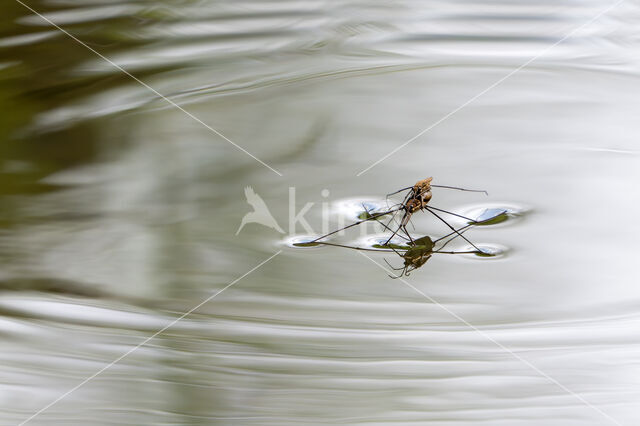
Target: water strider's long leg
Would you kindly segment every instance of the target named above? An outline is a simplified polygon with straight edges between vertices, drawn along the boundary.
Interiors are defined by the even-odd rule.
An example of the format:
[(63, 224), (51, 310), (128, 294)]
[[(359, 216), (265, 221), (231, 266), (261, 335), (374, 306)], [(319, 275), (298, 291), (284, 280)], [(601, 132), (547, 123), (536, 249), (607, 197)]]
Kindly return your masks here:
[(412, 226), (412, 230), (415, 231), (416, 229), (416, 228), (412, 220), (412, 218), (409, 218), (408, 223), (409, 224)]
[(405, 214), (403, 217), (401, 224), (396, 231), (394, 231), (387, 241), (383, 244), (386, 245), (388, 245), (391, 240), (398, 232), (403, 226), (402, 223), (404, 223), (405, 219), (410, 213), (409, 212), (405, 210)]
[[(408, 239), (411, 243), (415, 245), (415, 244), (411, 236), (407, 230), (406, 227), (401, 224), (404, 223), (404, 217), (403, 220), (399, 226), (398, 231), (395, 232), (398, 232), (401, 228), (405, 234), (409, 238), (406, 238), (397, 233), (397, 235), (403, 238)], [(409, 217), (408, 221), (411, 222), (411, 215), (409, 215)], [(414, 229), (415, 231), (415, 226)]]
[(394, 231), (390, 237), (389, 236), (388, 240), (382, 245), (387, 246), (391, 240), (397, 233), (400, 229), (400, 227), (395, 231)]
[(410, 235), (407, 230), (406, 225), (402, 226), (402, 227), (406, 235), (409, 237), (411, 244), (415, 245), (415, 243), (411, 236)]
[(389, 206), (387, 205), (388, 210), (387, 211), (391, 210), (392, 209), (393, 209), (398, 206), (402, 206), (402, 204), (400, 203), (396, 203), (391, 206)]
[[(394, 213), (388, 222), (387, 221), (386, 228), (387, 226), (390, 230), (389, 226), (391, 223), (396, 221), (397, 212), (395, 213)], [(400, 227), (397, 227), (399, 228), (395, 231), (396, 232), (392, 231), (392, 235), (387, 241), (384, 245), (386, 245), (388, 244), (390, 240), (400, 229)], [(406, 216), (406, 212), (405, 210), (405, 214)]]
[[(455, 233), (451, 233), (447, 235), (451, 237), (437, 250), (441, 250), (446, 246), (452, 241), (456, 239), (459, 236)], [(462, 229), (459, 229), (460, 234), (461, 234), (467, 231), (471, 225), (469, 225), (469, 226)], [(452, 235), (455, 234), (457, 235)]]
[(317, 242), (317, 241), (326, 237), (355, 226), (359, 225), (364, 222), (372, 220), (374, 220), (379, 217), (395, 212), (401, 209), (402, 208), (397, 209), (379, 213), (370, 217), (354, 223), (346, 226), (337, 230), (331, 232), (315, 239), (311, 241), (308, 242), (310, 243)]
[(402, 230), (404, 231), (404, 232), (407, 236), (410, 242), (415, 245), (415, 243), (410, 235), (407, 231), (406, 228)]
[(445, 210), (440, 208), (437, 208), (431, 205), (429, 205), (429, 208), (445, 213), (455, 216), (465, 219), (474, 223), (474, 224), (479, 222), (478, 221), (462, 215), (454, 213), (450, 211)]
[[(317, 244), (350, 249), (362, 251), (380, 252), (389, 253), (394, 253), (402, 257), (402, 254), (396, 249), (392, 247), (389, 249), (377, 249), (361, 247), (345, 245), (341, 244), (325, 242), (320, 241), (315, 244)], [(467, 254), (476, 253), (476, 251), (441, 251), (444, 246), (437, 250), (433, 250), (433, 253), (448, 254)], [(403, 268), (393, 268), (399, 270)], [(446, 245), (450, 241), (447, 241)]]
[[(382, 223), (381, 221), (376, 221), (379, 223), (386, 229), (392, 232), (392, 238), (394, 236), (393, 235), (397, 235), (402, 238), (413, 243), (413, 242), (412, 238), (408, 232), (404, 228), (403, 230), (407, 236), (408, 237), (405, 237), (397, 233), (400, 229), (400, 227), (393, 233), (394, 232), (388, 225), (394, 220), (395, 216), (395, 213), (387, 224)], [(367, 212), (368, 214), (368, 211), (364, 205), (363, 206)], [(384, 244), (386, 245), (389, 241), (389, 240)]]
[[(389, 224), (385, 225), (382, 221), (378, 220), (376, 220), (376, 222), (380, 223), (384, 228), (392, 232), (394, 231), (387, 225)], [(370, 214), (367, 208), (366, 208), (363, 203), (362, 206), (367, 214)], [(406, 240), (410, 240), (409, 239), (404, 237), (405, 236), (397, 235)]]
[[(458, 237), (455, 232), (451, 232), (446, 235), (437, 239), (433, 242), (434, 244), (446, 238), (450, 237), (438, 250), (439, 253), (475, 253), (473, 252), (440, 252), (445, 246)], [(471, 223), (462, 227), (463, 228), (458, 228), (458, 232), (462, 233), (469, 230), (472, 226), (479, 225), (492, 220), (496, 217), (507, 212), (508, 211), (504, 210), (497, 215), (481, 221), (475, 223)]]
[(400, 254), (396, 251), (391, 249), (389, 250), (381, 249), (377, 249), (361, 247), (351, 246), (334, 243), (324, 242), (321, 241), (316, 243), (317, 244), (325, 245), (330, 246), (346, 248), (350, 249), (363, 251), (382, 252), (390, 252), (388, 253), (395, 252), (396, 254)]
[[(388, 207), (388, 202), (389, 196), (393, 195), (406, 190), (414, 188), (412, 187), (407, 187), (405, 188), (404, 188), (386, 195), (385, 200)], [(411, 194), (412, 191), (409, 191), (405, 196), (402, 203), (400, 203), (400, 205), (404, 205)]]
[[(505, 210), (497, 215), (482, 221), (477, 221), (474, 223), (466, 225), (458, 229), (459, 232), (464, 232), (473, 226), (482, 224), (488, 222), (492, 220), (499, 215), (507, 213), (507, 211)], [(434, 244), (444, 239), (456, 234), (456, 232), (450, 232), (450, 233), (433, 241)], [(453, 240), (459, 236), (455, 235), (454, 237), (447, 241), (442, 245), (440, 249), (442, 249), (446, 245)], [(429, 207), (433, 208), (432, 206)]]
[(410, 187), (403, 188), (394, 192), (387, 194), (386, 197), (388, 197), (390, 196), (406, 190), (414, 188), (412, 186), (408, 186)]
[[(453, 235), (455, 235), (454, 239), (455, 238), (457, 238), (456, 232), (450, 232), (450, 233), (435, 240), (432, 242), (435, 244), (440, 241)], [(469, 228), (475, 224), (469, 224), (459, 228), (458, 227), (458, 232), (463, 232), (467, 230)]]
[(444, 251), (436, 250), (438, 251), (433, 251), (433, 253), (444, 254), (474, 254), (478, 252), (476, 251)]
[(388, 226), (392, 223), (390, 222), (394, 222), (396, 217), (397, 213), (396, 213), (392, 215), (391, 219), (387, 222), (386, 227), (390, 227)]
[(483, 251), (479, 249), (479, 248), (453, 227), (445, 220), (432, 210), (431, 210), (429, 206), (425, 206), (426, 209), (444, 223), (459, 236), (461, 237), (470, 244), (477, 250), (481, 252)]

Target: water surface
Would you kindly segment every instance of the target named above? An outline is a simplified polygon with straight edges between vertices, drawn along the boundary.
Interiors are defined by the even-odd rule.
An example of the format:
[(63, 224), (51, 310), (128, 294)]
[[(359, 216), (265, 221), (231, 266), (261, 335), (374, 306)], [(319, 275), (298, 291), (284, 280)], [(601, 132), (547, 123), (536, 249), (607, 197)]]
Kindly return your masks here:
[[(609, 2), (398, 1), (383, 3), (356, 1), (181, 1), (33, 0), (27, 4), (282, 174), (276, 174), (13, 0), (3, 3), (0, 25), (0, 134), (0, 424), (19, 424), (278, 251), (283, 252), (34, 418), (28, 424), (161, 424), (286, 425), (290, 424), (569, 425), (638, 424), (640, 297), (637, 268), (638, 144), (640, 96), (636, 3), (625, 1), (550, 50), (546, 49), (609, 7)], [(359, 252), (333, 247), (311, 250), (289, 247), (285, 234), (251, 223), (236, 235), (241, 219), (249, 210), (243, 188), (252, 185), (288, 234), (289, 186), (296, 189), (296, 210), (313, 201), (306, 220), (320, 233), (324, 202), (336, 227), (343, 202), (380, 202), (387, 193), (429, 176), (437, 183), (486, 189), (490, 195), (434, 190), (433, 205), (468, 215), (505, 207), (519, 213), (504, 223), (477, 228), (464, 234), (477, 243), (502, 248), (505, 255), (489, 258), (437, 255), (405, 279), (416, 289), (392, 278)], [(543, 55), (359, 177), (362, 171), (543, 51)], [(448, 229), (426, 214), (415, 217), (416, 234), (443, 235)], [(400, 261), (384, 253), (367, 253), (378, 263)], [(357, 231), (344, 237), (347, 242), (362, 242)]]

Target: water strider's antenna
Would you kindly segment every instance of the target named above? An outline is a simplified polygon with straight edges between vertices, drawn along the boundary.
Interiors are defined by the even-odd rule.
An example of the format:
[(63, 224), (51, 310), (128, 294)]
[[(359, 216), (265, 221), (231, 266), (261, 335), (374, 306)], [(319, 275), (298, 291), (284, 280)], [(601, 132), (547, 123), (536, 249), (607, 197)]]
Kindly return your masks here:
[(469, 192), (478, 192), (485, 193), (486, 196), (489, 193), (485, 190), (477, 190), (469, 189), (458, 187), (444, 185), (440, 185), (432, 184), (429, 186), (434, 187), (450, 189), (451, 189)]

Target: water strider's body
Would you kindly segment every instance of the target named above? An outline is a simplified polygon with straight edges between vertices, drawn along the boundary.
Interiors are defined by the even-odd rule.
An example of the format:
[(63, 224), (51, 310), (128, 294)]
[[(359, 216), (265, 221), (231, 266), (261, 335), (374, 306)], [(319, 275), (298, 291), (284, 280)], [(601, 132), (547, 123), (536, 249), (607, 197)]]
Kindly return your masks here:
[(434, 178), (430, 177), (423, 180), (417, 182), (413, 187), (413, 198), (419, 199), (422, 203), (426, 204), (432, 198), (431, 185), (432, 179)]
[(431, 184), (433, 178), (431, 177), (418, 181), (410, 190), (403, 201), (403, 208), (405, 211), (404, 215), (397, 230), (390, 236), (386, 243), (387, 245), (400, 229), (402, 229), (409, 239), (413, 242), (406, 228), (406, 226), (409, 222), (413, 213), (426, 208), (427, 204), (432, 199)]
[(395, 193), (410, 189), (409, 193), (405, 197), (402, 203), (406, 210), (413, 213), (423, 208), (432, 198), (431, 185), (433, 178), (431, 177), (419, 181), (411, 187), (397, 191)]

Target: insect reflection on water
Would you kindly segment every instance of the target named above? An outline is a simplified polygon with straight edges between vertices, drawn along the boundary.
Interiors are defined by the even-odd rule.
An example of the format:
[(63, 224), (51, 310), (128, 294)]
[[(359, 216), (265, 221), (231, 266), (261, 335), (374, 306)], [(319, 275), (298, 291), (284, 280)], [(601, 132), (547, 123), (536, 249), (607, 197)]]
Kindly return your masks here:
[[(404, 276), (409, 276), (411, 272), (425, 265), (434, 254), (473, 254), (485, 257), (491, 257), (497, 254), (478, 249), (463, 251), (450, 251), (444, 250), (448, 244), (474, 226), (504, 220), (507, 215), (506, 211), (499, 211), (498, 214), (493, 215), (481, 221), (475, 221), (457, 229), (437, 239), (433, 240), (429, 235), (416, 239), (410, 239), (410, 236), (401, 238), (407, 241), (406, 245), (390, 243), (391, 238), (383, 243), (375, 244), (370, 247), (361, 247), (329, 242), (317, 241), (318, 239), (308, 242), (304, 242), (293, 244), (298, 247), (310, 247), (322, 245), (340, 247), (355, 250), (380, 252), (395, 253), (402, 259), (403, 263), (401, 267), (395, 267), (385, 259), (388, 266), (395, 271), (401, 271), (396, 275), (388, 275), (392, 278), (400, 278)], [(350, 226), (356, 225), (372, 218), (377, 221), (381, 214), (371, 214), (364, 206), (367, 218)], [(382, 224), (386, 230), (392, 230), (387, 224)], [(385, 215), (390, 213), (385, 211)]]

